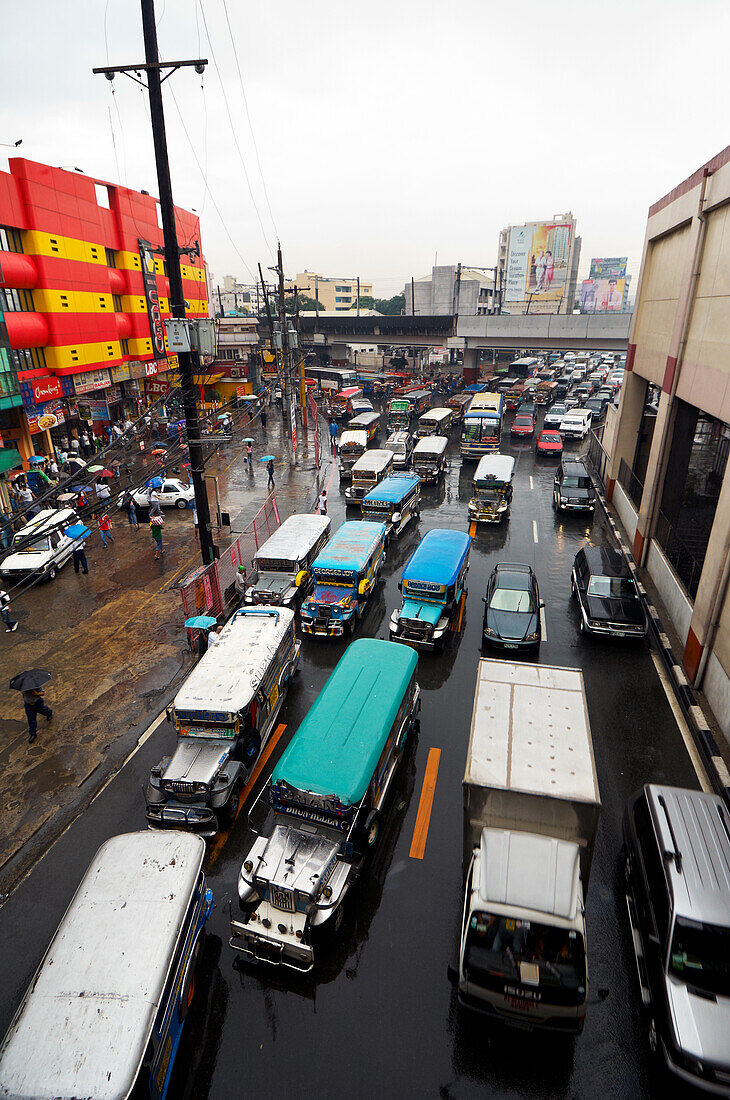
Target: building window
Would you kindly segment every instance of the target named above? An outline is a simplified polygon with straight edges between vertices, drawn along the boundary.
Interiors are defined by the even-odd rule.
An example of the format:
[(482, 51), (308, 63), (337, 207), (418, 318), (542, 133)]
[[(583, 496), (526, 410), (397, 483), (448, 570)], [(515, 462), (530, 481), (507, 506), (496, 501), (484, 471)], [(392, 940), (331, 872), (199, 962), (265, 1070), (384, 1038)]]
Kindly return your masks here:
[(20, 232), (16, 229), (4, 226), (0, 226), (0, 251), (22, 253), (23, 249), (22, 240)]
[(109, 194), (107, 186), (99, 183), (94, 183), (97, 205), (106, 209), (110, 209)]
[(342, 286), (335, 285), (335, 292), (340, 293), (351, 294), (353, 289), (351, 285), (340, 285)]
[(106, 265), (111, 268), (116, 268), (116, 255), (115, 251), (108, 248), (105, 248)]
[(665, 478), (655, 537), (691, 598), (696, 595), (713, 524), (730, 449), (730, 426), (701, 412), (696, 408), (678, 399), (677, 412), (667, 468), (672, 473)]
[(120, 343), (122, 355), (126, 356), (130, 356), (129, 344), (128, 339), (121, 339)]
[(0, 312), (15, 312), (26, 311), (33, 312), (35, 308), (31, 292), (26, 290), (20, 290), (7, 288), (0, 291)]
[(123, 312), (123, 309), (121, 296), (114, 294), (112, 297), (113, 303), (113, 307), (115, 312)]
[(350, 303), (352, 299), (350, 296), (344, 297), (346, 296), (336, 296), (335, 301), (338, 303)]

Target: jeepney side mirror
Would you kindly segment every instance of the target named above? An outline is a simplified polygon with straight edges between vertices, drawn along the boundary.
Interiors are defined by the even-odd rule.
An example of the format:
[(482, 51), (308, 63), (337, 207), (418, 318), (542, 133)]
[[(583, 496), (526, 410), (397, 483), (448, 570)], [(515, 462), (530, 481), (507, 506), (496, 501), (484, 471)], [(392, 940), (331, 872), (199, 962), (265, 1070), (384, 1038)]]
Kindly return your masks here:
[(369, 583), (366, 577), (360, 583), (358, 587), (358, 594), (363, 597), (367, 592), (369, 588)]
[(392, 522), (395, 524), (400, 523), (402, 517), (400, 512), (394, 512), (392, 516)]
[(308, 573), (307, 570), (300, 570), (297, 574), (295, 578), (295, 586), (300, 587), (304, 585), (308, 577)]

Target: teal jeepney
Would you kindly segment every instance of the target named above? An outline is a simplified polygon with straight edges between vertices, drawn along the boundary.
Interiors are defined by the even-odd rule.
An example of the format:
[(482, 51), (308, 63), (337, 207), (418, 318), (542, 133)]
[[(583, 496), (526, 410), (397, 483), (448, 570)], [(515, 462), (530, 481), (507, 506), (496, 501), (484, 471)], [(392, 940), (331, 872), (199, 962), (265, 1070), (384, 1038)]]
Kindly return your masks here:
[[(367, 854), (377, 843), (394, 778), (408, 742), (416, 729), (421, 694), (416, 680), (417, 654), (384, 640), (359, 639), (348, 647), (274, 769), (273, 776), (258, 798), (267, 798), (271, 810), (261, 835), (257, 836), (241, 867), (238, 882), (240, 916), (232, 917), (230, 945), (248, 959), (308, 971), (314, 966), (314, 938), (323, 925), (336, 933), (347, 893), (361, 875)], [(254, 830), (257, 817), (254, 806), (248, 819)]]
[(390, 622), (390, 639), (427, 651), (440, 650), (443, 646), (447, 630), (453, 628), (466, 595), (466, 579), (469, 566), (470, 536), (463, 532), (445, 529), (433, 529), (426, 534), (404, 568), (399, 587), (402, 593), (402, 607), (393, 612)]
[(304, 633), (323, 636), (337, 636), (352, 632), (358, 619), (363, 615), (368, 598), (376, 582), (384, 561), (387, 528), (383, 522), (350, 521), (343, 524), (313, 563), (314, 592), (302, 605), (300, 615), (301, 628)]
[(387, 538), (398, 537), (408, 524), (420, 517), (420, 479), (412, 475), (398, 475), (385, 478), (362, 499), (362, 514), (364, 520), (385, 523), (387, 531)]

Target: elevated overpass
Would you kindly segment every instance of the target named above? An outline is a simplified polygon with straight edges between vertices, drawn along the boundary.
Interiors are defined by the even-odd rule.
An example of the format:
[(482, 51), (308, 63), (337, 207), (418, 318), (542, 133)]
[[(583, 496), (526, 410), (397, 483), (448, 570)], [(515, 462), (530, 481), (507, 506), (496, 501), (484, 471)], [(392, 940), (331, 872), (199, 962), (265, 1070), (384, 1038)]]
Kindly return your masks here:
[(300, 317), (300, 331), (303, 344), (315, 347), (326, 347), (335, 358), (345, 358), (344, 353), (338, 354), (346, 345), (355, 343), (413, 347), (446, 346), (471, 351), (501, 349), (527, 352), (556, 350), (626, 352), (632, 313), (613, 314), (490, 316), (378, 316)]

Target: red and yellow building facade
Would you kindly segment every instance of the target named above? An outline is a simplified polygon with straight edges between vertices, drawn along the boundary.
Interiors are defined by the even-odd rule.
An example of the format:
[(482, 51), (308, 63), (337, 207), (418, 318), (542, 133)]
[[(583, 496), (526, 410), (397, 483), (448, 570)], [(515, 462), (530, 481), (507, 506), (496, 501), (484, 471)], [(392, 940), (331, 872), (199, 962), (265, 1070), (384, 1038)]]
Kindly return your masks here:
[[(9, 173), (0, 172), (0, 381), (5, 381), (0, 394), (0, 469), (9, 467), (8, 449), (17, 450), (23, 463), (34, 453), (51, 453), (51, 428), (73, 432), (92, 421), (97, 429), (126, 412), (133, 414), (163, 393), (173, 378), (177, 360), (153, 344), (148, 313), (150, 282), (145, 286), (140, 245), (151, 245), (156, 289), (162, 318), (170, 317), (169, 288), (162, 251), (163, 239), (157, 200), (145, 192), (137, 192), (74, 172), (17, 158), (9, 160)], [(207, 288), (203, 256), (194, 251), (180, 255), (187, 315), (191, 317), (208, 317)], [(200, 241), (199, 221), (195, 215), (176, 207), (178, 246), (188, 249)]]

